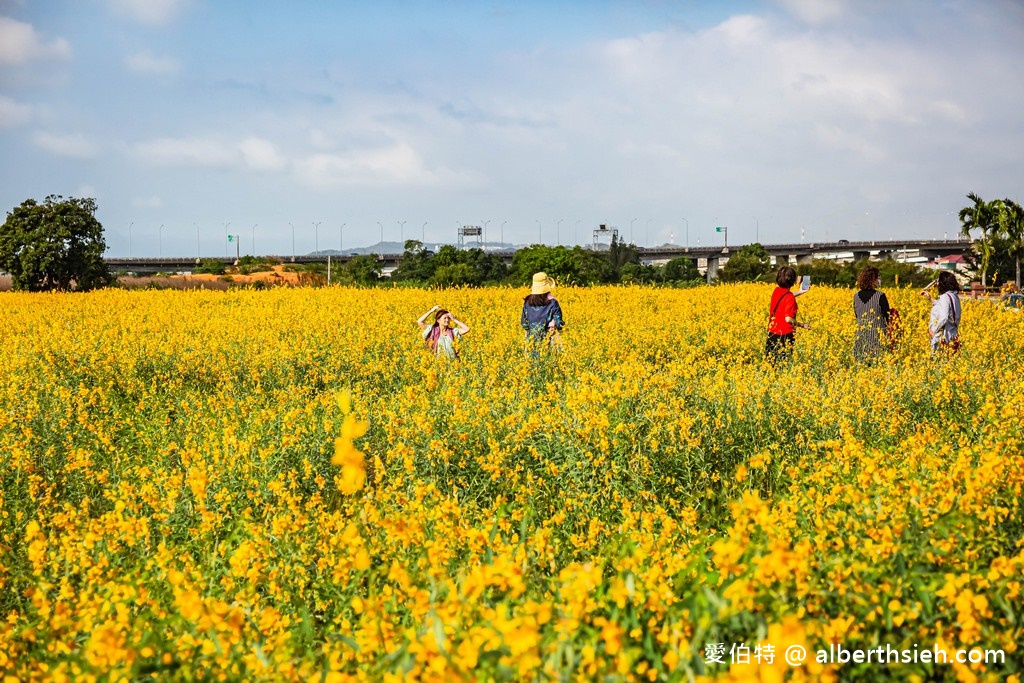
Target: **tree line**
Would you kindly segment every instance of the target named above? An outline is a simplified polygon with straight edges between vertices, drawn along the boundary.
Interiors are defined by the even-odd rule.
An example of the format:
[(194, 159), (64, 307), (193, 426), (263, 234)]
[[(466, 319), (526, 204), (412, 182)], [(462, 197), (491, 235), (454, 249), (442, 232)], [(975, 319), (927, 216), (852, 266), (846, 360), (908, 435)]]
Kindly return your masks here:
[[(680, 257), (660, 265), (642, 264), (637, 246), (614, 239), (606, 251), (580, 247), (534, 245), (516, 250), (509, 265), (497, 254), (479, 249), (459, 249), (449, 244), (431, 252), (419, 241), (407, 240), (397, 269), (384, 279), (376, 255), (355, 256), (344, 262), (333, 262), (330, 275), (333, 283), (365, 286), (380, 285), (448, 287), (498, 285), (524, 286), (535, 272), (544, 271), (564, 285), (639, 284), (670, 286), (697, 286), (705, 283), (694, 258)], [(93, 199), (66, 199), (51, 195), (41, 204), (30, 199), (13, 209), (0, 229), (0, 269), (11, 275), (13, 288), (32, 291), (57, 290), (86, 290), (112, 284), (117, 280), (108, 271), (102, 257), (106, 247)], [(1021, 246), (1021, 208), (1009, 200), (984, 202), (971, 193), (974, 204), (960, 212), (964, 233), (981, 228), (982, 238), (976, 242), (981, 277), (1004, 266), (1002, 258), (1016, 258), (1018, 281)], [(799, 275), (811, 275), (816, 283), (852, 287), (861, 268), (869, 264), (878, 267), (886, 284), (924, 285), (935, 273), (890, 260), (843, 263), (817, 258), (811, 263), (796, 266)], [(762, 244), (751, 244), (734, 251), (717, 275), (720, 282), (774, 281), (776, 264)], [(246, 257), (238, 266), (250, 271), (262, 268), (258, 258)], [(327, 264), (312, 264), (307, 270), (327, 276)], [(223, 269), (222, 263), (208, 262), (200, 267)]]
[[(506, 264), (502, 256), (477, 248), (459, 249), (451, 245), (443, 245), (436, 252), (428, 250), (418, 240), (407, 240), (398, 266), (387, 279), (392, 283), (413, 286), (451, 287), (458, 286), (519, 285), (530, 281), (534, 273), (544, 271), (563, 284), (586, 285), (619, 283), (668, 284), (683, 286), (704, 283), (693, 259), (678, 258), (660, 266), (642, 264), (636, 246), (614, 240), (608, 249), (599, 251), (582, 247), (533, 245), (515, 250), (511, 264)], [(356, 256), (332, 269), (332, 280), (348, 284), (366, 285), (379, 283), (381, 274), (377, 259), (374, 255)]]
[[(371, 285), (386, 281), (399, 285), (440, 287), (502, 285), (520, 286), (530, 281), (534, 273), (543, 271), (563, 284), (578, 285), (611, 284), (641, 284), (683, 287), (704, 285), (707, 281), (698, 269), (694, 258), (680, 257), (660, 265), (642, 264), (636, 245), (614, 241), (606, 252), (579, 247), (534, 245), (517, 250), (508, 266), (500, 256), (477, 248), (462, 250), (450, 245), (441, 246), (436, 252), (426, 250), (420, 241), (408, 240), (397, 268), (388, 278), (381, 278), (378, 259), (372, 255), (358, 256), (332, 267), (332, 281), (346, 284)], [(922, 286), (934, 279), (934, 273), (911, 264), (886, 259), (878, 261), (864, 260), (843, 263), (828, 259), (815, 259), (810, 263), (796, 265), (798, 275), (810, 275), (816, 283), (840, 286), (853, 286), (861, 269), (868, 265), (878, 267), (885, 283)], [(752, 244), (734, 251), (718, 273), (719, 282), (774, 282), (777, 269), (774, 259), (761, 244)], [(316, 264), (308, 267), (326, 275), (326, 265)]]
[(1007, 198), (986, 201), (972, 191), (966, 197), (972, 202), (958, 213), (962, 228), (960, 233), (972, 240), (972, 232), (978, 232), (981, 236), (972, 242), (972, 249), (968, 256), (976, 276), (980, 278), (983, 286), (987, 287), (990, 275), (994, 285), (1010, 279), (1011, 271), (1018, 290), (1021, 285), (1021, 258), (1024, 254), (1024, 210), (1018, 202)]

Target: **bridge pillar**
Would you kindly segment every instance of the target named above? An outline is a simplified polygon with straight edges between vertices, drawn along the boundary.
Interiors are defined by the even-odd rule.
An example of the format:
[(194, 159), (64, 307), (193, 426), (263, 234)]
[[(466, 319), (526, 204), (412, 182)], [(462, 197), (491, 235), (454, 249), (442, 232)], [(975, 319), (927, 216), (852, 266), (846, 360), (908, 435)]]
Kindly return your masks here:
[(790, 259), (790, 255), (779, 255), (775, 257), (775, 267), (778, 268), (789, 265)]
[(807, 253), (805, 254), (798, 254), (796, 257), (797, 264), (802, 265), (811, 265), (813, 261), (814, 255), (813, 253)]
[(719, 267), (720, 259), (718, 256), (710, 256), (707, 258), (706, 279), (709, 284), (717, 277)]
[(868, 259), (870, 256), (870, 251), (853, 251), (853, 257), (854, 261), (859, 261)]

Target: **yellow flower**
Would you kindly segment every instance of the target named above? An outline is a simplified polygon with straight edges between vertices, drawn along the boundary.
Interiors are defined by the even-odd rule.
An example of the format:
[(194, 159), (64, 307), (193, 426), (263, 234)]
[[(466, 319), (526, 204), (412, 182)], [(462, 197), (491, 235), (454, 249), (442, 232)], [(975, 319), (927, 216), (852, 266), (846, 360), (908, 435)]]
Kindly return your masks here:
[(334, 455), (332, 459), (332, 463), (342, 468), (340, 479), (339, 488), (344, 494), (351, 494), (357, 492), (363, 488), (366, 478), (365, 454), (354, 446), (353, 441), (364, 436), (368, 428), (368, 423), (364, 421), (358, 421), (352, 413), (347, 413), (343, 421), (340, 436), (336, 438)]

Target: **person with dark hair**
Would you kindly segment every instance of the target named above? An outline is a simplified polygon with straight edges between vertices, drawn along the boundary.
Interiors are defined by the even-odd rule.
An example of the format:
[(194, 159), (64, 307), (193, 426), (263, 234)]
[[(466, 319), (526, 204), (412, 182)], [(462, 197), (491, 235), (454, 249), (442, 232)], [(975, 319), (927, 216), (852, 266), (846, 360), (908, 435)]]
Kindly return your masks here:
[(880, 284), (880, 274), (878, 268), (869, 266), (862, 269), (857, 278), (858, 291), (853, 298), (854, 313), (857, 326), (854, 339), (853, 353), (857, 362), (870, 362), (883, 353), (886, 348), (886, 338), (890, 323), (890, 305), (885, 294), (876, 289)]
[(777, 285), (771, 297), (766, 352), (767, 358), (774, 363), (788, 357), (791, 352), (795, 339), (795, 328), (800, 327), (810, 330), (810, 325), (806, 323), (798, 323), (797, 318), (798, 307), (795, 298), (806, 293), (809, 289), (802, 289), (795, 293), (791, 291), (797, 280), (796, 270), (789, 266), (783, 266), (778, 271), (776, 279)]
[[(416, 320), (428, 350), (432, 351), (438, 356), (444, 355), (450, 359), (458, 359), (458, 353), (453, 343), (469, 332), (470, 328), (464, 323), (456, 319), (446, 310), (436, 305)], [(426, 324), (427, 319), (433, 313), (435, 322), (431, 325)]]
[[(932, 304), (928, 332), (931, 347), (933, 352), (944, 350), (949, 353), (956, 353), (960, 350), (959, 325), (961, 318), (961, 306), (958, 294), (961, 288), (953, 273), (949, 271), (942, 271), (935, 282), (924, 289), (921, 294), (927, 297)], [(930, 290), (933, 285), (937, 286), (938, 297), (932, 297)]]
[(551, 293), (555, 283), (545, 272), (538, 272), (533, 277), (530, 294), (525, 297), (521, 315), (521, 326), (524, 330), (530, 353), (533, 357), (539, 357), (539, 348), (546, 340), (551, 350), (560, 351), (560, 332), (564, 324), (560, 305)]

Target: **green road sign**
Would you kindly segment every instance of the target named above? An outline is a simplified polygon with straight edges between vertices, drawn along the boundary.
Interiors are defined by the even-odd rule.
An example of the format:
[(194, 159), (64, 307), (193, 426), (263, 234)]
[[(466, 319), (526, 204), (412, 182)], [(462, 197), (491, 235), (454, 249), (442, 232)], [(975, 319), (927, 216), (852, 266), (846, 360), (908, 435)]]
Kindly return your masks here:
[(235, 236), (233, 235), (228, 235), (228, 242), (233, 242), (235, 238)]
[(724, 232), (727, 228), (722, 226), (716, 226), (716, 232)]

